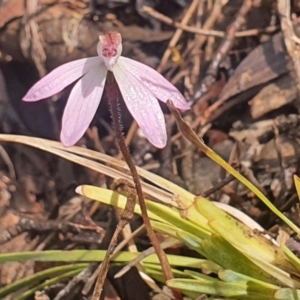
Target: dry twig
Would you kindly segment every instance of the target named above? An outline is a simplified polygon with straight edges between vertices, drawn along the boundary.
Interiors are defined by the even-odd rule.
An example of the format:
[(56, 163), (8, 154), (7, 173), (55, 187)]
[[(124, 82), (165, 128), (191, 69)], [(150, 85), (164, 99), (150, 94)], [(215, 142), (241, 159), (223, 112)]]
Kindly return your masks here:
[(300, 91), (300, 40), (295, 33), (292, 21), (290, 16), (291, 12), (291, 5), (289, 0), (278, 0), (277, 5), (278, 10), (280, 18), (282, 31), (283, 32), (285, 44), (288, 52), (294, 64), (294, 69), (296, 74), (298, 86), (298, 91)]
[(54, 232), (71, 233), (78, 234), (82, 230), (86, 230), (98, 232), (100, 236), (97, 242), (101, 242), (103, 237), (103, 230), (97, 227), (91, 226), (86, 226), (69, 222), (58, 220), (51, 220), (43, 221), (32, 219), (33, 218), (22, 217), (16, 225), (9, 227), (1, 233), (0, 238), (0, 244), (7, 242), (17, 236), (24, 232), (37, 232), (41, 233), (50, 232)]
[[(184, 25), (179, 22), (175, 22), (174, 20), (163, 14), (158, 12), (152, 8), (145, 6), (143, 9), (144, 12), (166, 24), (173, 26), (178, 29), (180, 29), (187, 32), (192, 33), (199, 35), (208, 37), (210, 36), (220, 38), (226, 37), (227, 33), (223, 31), (208, 29), (215, 21), (213, 17), (211, 20), (211, 16), (216, 17), (220, 15), (212, 13), (208, 20), (211, 22), (204, 24), (202, 28), (197, 28), (196, 26)], [(235, 32), (234, 35), (237, 38), (252, 36), (256, 36), (263, 33), (267, 34), (271, 34), (279, 30), (279, 26), (269, 26), (265, 28), (259, 28), (240, 31)], [(222, 8), (222, 6), (216, 4), (222, 4), (223, 1), (217, 1), (215, 4), (216, 9)]]
[(233, 45), (235, 38), (236, 32), (240, 29), (241, 25), (245, 22), (245, 17), (248, 13), (252, 6), (252, 0), (244, 0), (243, 4), (238, 13), (235, 19), (229, 27), (227, 33), (217, 51), (210, 65), (207, 70), (207, 74), (201, 83), (200, 90), (196, 92), (193, 101), (194, 103), (211, 89), (212, 85), (216, 82), (216, 79), (220, 64), (224, 59)]
[[(165, 66), (172, 52), (172, 48), (176, 46), (177, 43), (183, 32), (183, 30), (181, 29), (177, 29), (175, 33), (169, 43), (168, 47), (163, 56), (161, 60), (161, 62), (157, 69), (158, 72), (161, 73)], [(186, 12), (181, 22), (181, 26), (182, 24), (183, 26), (187, 24), (198, 6), (199, 2), (199, 0), (193, 0), (192, 4), (190, 6)]]

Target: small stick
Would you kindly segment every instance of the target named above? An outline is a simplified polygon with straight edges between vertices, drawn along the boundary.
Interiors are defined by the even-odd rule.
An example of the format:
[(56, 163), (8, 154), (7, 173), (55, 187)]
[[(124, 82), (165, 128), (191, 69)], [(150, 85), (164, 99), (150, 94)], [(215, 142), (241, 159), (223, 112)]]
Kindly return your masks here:
[(297, 80), (298, 94), (300, 90), (300, 59), (299, 61), (300, 53), (299, 47), (300, 43), (300, 40), (295, 33), (293, 24), (290, 16), (291, 12), (291, 5), (289, 0), (277, 0), (277, 7), (280, 18), (281, 23), (281, 27), (283, 34), (286, 47), (289, 55), (293, 61), (294, 66), (294, 70), (296, 74)]
[(15, 224), (7, 228), (0, 233), (0, 245), (7, 242), (11, 240), (18, 235), (24, 232), (33, 232), (37, 233), (54, 232), (71, 233), (78, 234), (82, 230), (87, 230), (97, 232), (99, 235), (99, 240), (96, 242), (101, 242), (103, 237), (103, 231), (101, 228), (94, 226), (86, 226), (65, 221), (61, 220), (53, 220), (41, 221), (30, 218), (24, 217), (20, 217), (17, 224)]
[(218, 183), (214, 185), (215, 186), (207, 190), (199, 196), (202, 197), (206, 198), (208, 197), (230, 183), (232, 181), (236, 179), (231, 175), (225, 178), (225, 179)]
[(71, 280), (68, 283), (55, 297), (53, 300), (59, 300), (66, 299), (72, 292), (80, 282), (86, 282), (88, 278), (92, 275), (93, 270), (95, 266), (95, 263), (91, 263), (87, 268), (82, 271)]
[[(133, 232), (131, 236), (124, 239), (118, 244), (114, 251), (113, 256), (117, 255), (122, 249), (129, 241), (131, 239), (132, 239), (141, 233), (145, 228), (144, 224), (143, 226), (142, 224), (140, 227)], [(101, 265), (99, 265), (99, 266), (90, 277), (86, 282), (82, 290), (82, 294), (86, 296), (87, 295), (88, 295), (96, 279), (97, 275), (99, 273)]]
[(9, 173), (10, 178), (12, 179), (16, 179), (16, 174), (14, 166), (10, 157), (4, 148), (0, 145), (0, 155), (5, 163), (6, 163)]
[(212, 63), (210, 65), (207, 71), (209, 75), (209, 76), (213, 76), (213, 80), (215, 81), (217, 74), (219, 66), (232, 47), (235, 40), (235, 36), (237, 31), (240, 29), (241, 25), (245, 23), (245, 18), (252, 6), (252, 0), (244, 0), (244, 2), (238, 13), (236, 18), (229, 27), (226, 34), (225, 38), (219, 47), (217, 52)]
[[(115, 274), (114, 278), (118, 278), (122, 276), (127, 272), (133, 267), (137, 265), (139, 263), (145, 258), (155, 253), (155, 250), (153, 246), (149, 248), (140, 253), (140, 255), (138, 256), (130, 262), (124, 267), (116, 274)], [(167, 239), (161, 243), (161, 247), (164, 249), (169, 248), (175, 245), (181, 244), (183, 243), (173, 238), (168, 238), (170, 239)]]
[[(226, 36), (226, 32), (222, 31), (215, 30), (203, 28), (198, 28), (194, 26), (186, 25), (181, 24), (183, 23), (176, 22), (171, 18), (165, 15), (158, 12), (150, 7), (146, 6), (143, 8), (143, 12), (144, 12), (166, 24), (173, 26), (178, 29), (191, 33), (204, 36), (210, 36), (219, 38), (223, 38)], [(271, 34), (279, 30), (279, 26), (270, 26), (263, 28), (247, 29), (249, 30), (238, 31), (234, 33), (235, 37), (241, 38), (242, 37), (256, 36), (260, 34)]]
[[(176, 46), (177, 43), (183, 32), (183, 30), (181, 29), (177, 29), (170, 42), (169, 43), (168, 47), (163, 56), (161, 60), (160, 64), (157, 69), (158, 72), (161, 73), (165, 66), (172, 52), (172, 48)], [(190, 19), (197, 7), (199, 3), (199, 0), (193, 0), (192, 4), (190, 6), (186, 12), (181, 22), (181, 25), (187, 25)]]
[[(230, 25), (227, 30), (226, 36), (224, 38), (222, 42), (218, 48), (216, 53), (206, 72), (206, 77), (202, 80), (199, 91), (196, 92), (193, 101), (195, 102), (210, 90), (212, 86), (216, 81), (218, 71), (221, 63), (224, 59), (233, 45), (237, 31), (240, 29), (241, 25), (245, 22), (245, 18), (252, 6), (252, 0), (244, 0), (243, 4), (240, 9), (234, 21)], [(214, 109), (217, 109), (213, 106), (207, 110), (210, 112)]]

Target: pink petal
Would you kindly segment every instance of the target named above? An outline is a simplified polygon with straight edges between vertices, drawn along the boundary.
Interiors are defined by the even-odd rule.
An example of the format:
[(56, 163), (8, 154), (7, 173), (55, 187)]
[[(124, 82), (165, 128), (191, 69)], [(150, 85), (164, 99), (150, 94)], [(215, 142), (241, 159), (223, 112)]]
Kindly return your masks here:
[(140, 82), (126, 69), (122, 65), (116, 64), (113, 72), (127, 107), (134, 118), (149, 141), (158, 148), (162, 148), (166, 145), (167, 137), (164, 116), (157, 100), (152, 93), (145, 89), (144, 85)]
[(101, 62), (98, 57), (94, 57), (90, 58), (86, 58), (70, 62), (63, 65), (55, 69), (36, 83), (27, 93), (22, 100), (31, 102), (40, 100), (51, 96), (56, 94), (85, 74), (90, 70), (96, 67), (100, 67)]
[(140, 81), (161, 101), (165, 102), (169, 99), (173, 101), (174, 104), (178, 109), (185, 110), (191, 109), (183, 95), (179, 92), (177, 88), (174, 86), (160, 74), (155, 70), (148, 66), (139, 62), (121, 56), (118, 61), (118, 65), (122, 65), (125, 70), (129, 72)]
[(94, 69), (85, 74), (76, 84), (72, 90), (65, 108), (62, 120), (61, 141), (66, 146), (74, 145), (83, 135), (91, 122), (96, 112), (103, 94), (107, 71), (106, 67), (103, 64), (102, 68)]

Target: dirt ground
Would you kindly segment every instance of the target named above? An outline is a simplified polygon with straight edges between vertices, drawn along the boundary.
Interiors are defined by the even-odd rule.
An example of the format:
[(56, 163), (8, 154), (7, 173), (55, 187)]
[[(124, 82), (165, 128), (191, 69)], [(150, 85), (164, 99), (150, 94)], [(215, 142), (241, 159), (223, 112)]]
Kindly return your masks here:
[[(243, 174), (272, 200), (274, 204), (294, 222), (300, 226), (293, 175), (299, 174), (300, 158), (299, 110), (300, 56), (299, 25), (300, 1), (267, 0), (167, 0), (0, 0), (0, 132), (59, 140), (60, 121), (71, 87), (46, 101), (25, 104), (22, 99), (28, 89), (40, 78), (59, 65), (77, 59), (96, 55), (96, 46), (99, 34), (114, 31), (120, 32), (123, 39), (123, 55), (151, 66), (172, 82), (184, 95), (193, 108), (182, 116), (206, 143)], [(106, 249), (117, 219), (114, 209), (105, 206), (97, 207), (74, 193), (76, 186), (85, 183), (101, 186), (109, 184), (110, 179), (45, 152), (17, 144), (0, 143), (0, 252), (36, 250), (44, 240), (43, 249)], [(159, 150), (150, 144), (135, 126), (125, 104), (121, 104), (122, 120), (132, 156), (137, 165), (165, 177), (197, 195), (204, 195), (212, 200), (226, 203), (242, 210), (275, 236), (283, 226), (256, 197), (234, 179), (226, 177), (225, 172), (178, 133), (175, 121), (165, 104), (160, 103), (165, 113), (169, 141), (165, 149)], [(107, 99), (104, 95), (97, 113), (89, 129), (77, 145), (118, 157)], [(134, 270), (117, 280), (112, 278), (116, 270), (111, 269), (103, 299), (158, 299)], [(0, 265), (0, 287), (34, 272), (47, 268), (47, 264), (35, 263), (9, 263)], [(47, 297), (35, 299), (53, 299), (66, 286), (65, 282), (47, 289)], [(80, 294), (82, 283), (77, 285), (72, 294), (62, 299), (91, 299)], [(137, 248), (144, 251), (150, 244), (145, 234), (136, 239)], [(93, 230), (78, 231), (75, 226), (67, 226), (66, 221), (81, 225), (102, 228), (101, 232)], [(141, 225), (141, 218), (135, 217), (132, 223), (133, 230)], [(187, 249), (173, 249), (177, 254)]]

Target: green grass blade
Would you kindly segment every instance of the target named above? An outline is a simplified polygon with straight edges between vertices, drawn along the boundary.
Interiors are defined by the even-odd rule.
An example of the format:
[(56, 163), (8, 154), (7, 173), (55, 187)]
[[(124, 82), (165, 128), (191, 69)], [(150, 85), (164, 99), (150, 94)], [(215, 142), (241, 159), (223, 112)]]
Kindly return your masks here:
[(181, 212), (177, 209), (169, 207), (166, 206), (161, 204), (149, 201), (147, 204), (147, 209), (153, 214), (160, 217), (160, 218), (164, 220), (165, 223), (169, 223), (184, 231), (185, 231), (201, 238), (210, 237), (211, 233), (208, 226), (206, 226), (207, 229), (203, 228), (203, 226), (200, 226), (200, 223), (196, 224), (184, 219)]
[(88, 264), (76, 264), (72, 265), (64, 265), (52, 268), (50, 268), (26, 277), (16, 281), (13, 283), (1, 288), (0, 291), (0, 299), (1, 299), (9, 294), (18, 290), (24, 287), (29, 287), (33, 284), (49, 277), (53, 277), (55, 275), (57, 276), (58, 274), (70, 271), (87, 268)]
[[(51, 250), (48, 251), (40, 251), (24, 252), (8, 253), (0, 254), (0, 262), (15, 261), (23, 262), (26, 261), (40, 261), (63, 262), (98, 262), (103, 260), (107, 251), (99, 250), (75, 250), (69, 251)], [(202, 260), (200, 259), (189, 257), (173, 255), (167, 255), (169, 262), (171, 266), (186, 267), (197, 268), (201, 268), (202, 264)], [(131, 261), (141, 254), (137, 253), (122, 251), (112, 258), (112, 262), (123, 263), (127, 263)], [(155, 254), (145, 257), (142, 262), (154, 264), (160, 264), (159, 260)]]
[(246, 283), (250, 286), (252, 286), (255, 291), (262, 291), (262, 292), (267, 289), (269, 289), (275, 291), (279, 289), (279, 286), (278, 286), (261, 281), (256, 279), (230, 270), (221, 270), (218, 272), (218, 276), (222, 281), (229, 282), (237, 282)]
[(202, 240), (202, 245), (207, 255), (206, 257), (210, 260), (216, 263), (225, 269), (229, 269), (242, 274), (259, 279), (259, 280), (273, 284), (279, 283), (269, 274), (263, 270), (246, 256), (234, 247), (223, 238), (216, 235), (212, 235), (211, 240)]
[(178, 231), (177, 234), (178, 237), (188, 246), (192, 249), (193, 249), (205, 257), (206, 257), (206, 253), (205, 250), (202, 245), (202, 239), (199, 238), (193, 235), (186, 232), (184, 232)]
[[(179, 119), (176, 120), (178, 126), (181, 127), (182, 125), (182, 130), (185, 130), (185, 136), (211, 159), (219, 165), (223, 167), (227, 172), (233, 176), (242, 183), (260, 199), (268, 208), (289, 226), (298, 234), (300, 235), (300, 229), (273, 205), (262, 192), (247, 179), (241, 174), (237, 171), (229, 164), (222, 158), (204, 143), (197, 135), (184, 121), (179, 114), (175, 117)], [(172, 112), (176, 115), (176, 110)]]
[(260, 259), (255, 257), (255, 255), (248, 256), (250, 255), (246, 254), (245, 254), (248, 258), (265, 272), (269, 274), (274, 278), (276, 278), (277, 282), (273, 284), (279, 284), (277, 285), (293, 288), (300, 288), (300, 282), (292, 277), (291, 274), (277, 267), (272, 264)]
[(287, 288), (280, 288), (275, 294), (274, 299), (277, 300), (300, 300), (300, 291), (295, 289)]
[(226, 221), (217, 219), (210, 221), (209, 225), (221, 236), (229, 243), (236, 248), (241, 252), (250, 256), (254, 256), (258, 259), (263, 260), (279, 267), (286, 271), (293, 272), (297, 271), (291, 263), (290, 263), (281, 249), (281, 248), (275, 245), (269, 240), (258, 234), (232, 218), (228, 216), (226, 219)]
[[(124, 209), (127, 201), (126, 197), (114, 191), (99, 187), (97, 187), (89, 185), (83, 185), (76, 188), (76, 192), (86, 197), (105, 204), (112, 205), (119, 208)], [(149, 212), (149, 217), (152, 219), (163, 222), (165, 221), (157, 215), (153, 214), (154, 213)], [(139, 206), (138, 203), (135, 207), (135, 208), (134, 212), (140, 215), (141, 215), (141, 211)], [(151, 201), (146, 200), (146, 204)]]
[(233, 298), (241, 300), (268, 300), (273, 299), (274, 294), (274, 290), (265, 290), (264, 293), (258, 292), (253, 291), (247, 284), (243, 283), (236, 283), (217, 281), (211, 278), (210, 280), (194, 279), (173, 279), (166, 282), (169, 287), (179, 289), (185, 291), (191, 291), (206, 294), (214, 295), (224, 297)]
[[(205, 275), (201, 273), (189, 270), (185, 270), (184, 272), (187, 276), (188, 275), (194, 279), (205, 280), (219, 282), (219, 279), (217, 278), (211, 277), (207, 275)], [(180, 279), (182, 279), (181, 277)]]
[(281, 246), (282, 249), (286, 256), (289, 260), (299, 272), (300, 270), (300, 261), (299, 259), (289, 248), (284, 245), (285, 246)]
[(30, 289), (25, 292), (20, 296), (15, 299), (16, 300), (26, 300), (27, 298), (35, 293), (35, 291), (43, 290), (45, 288), (60, 282), (64, 280), (74, 276), (81, 272), (82, 269), (78, 269), (76, 270), (70, 271), (62, 275), (55, 277), (51, 279), (47, 280), (41, 284), (35, 287)]

